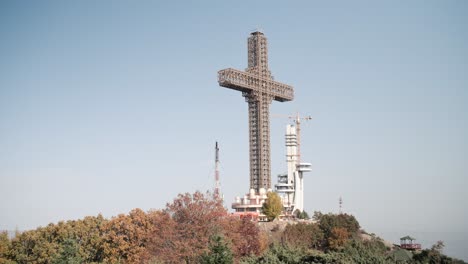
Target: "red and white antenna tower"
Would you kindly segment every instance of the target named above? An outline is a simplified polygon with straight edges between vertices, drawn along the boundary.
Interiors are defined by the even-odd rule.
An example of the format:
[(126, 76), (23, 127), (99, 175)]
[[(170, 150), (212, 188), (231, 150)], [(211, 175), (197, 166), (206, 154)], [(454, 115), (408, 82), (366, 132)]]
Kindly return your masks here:
[(215, 184), (214, 195), (216, 198), (220, 198), (220, 192), (219, 187), (220, 189), (219, 174), (219, 151), (218, 142), (216, 142), (215, 147)]

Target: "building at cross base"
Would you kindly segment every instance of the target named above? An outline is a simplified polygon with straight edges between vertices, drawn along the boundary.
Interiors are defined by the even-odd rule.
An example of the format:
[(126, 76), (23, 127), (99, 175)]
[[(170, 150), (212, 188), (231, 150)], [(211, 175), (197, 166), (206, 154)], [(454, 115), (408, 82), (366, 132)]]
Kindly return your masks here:
[[(296, 126), (291, 125), (287, 125), (286, 130), (285, 142), (286, 148), (286, 153), (287, 173), (278, 175), (277, 182), (275, 186), (275, 191), (281, 198), (284, 210), (282, 215), (279, 217), (290, 217), (299, 212), (304, 212), (304, 172), (311, 172), (311, 163), (299, 162), (298, 157), (298, 146)], [(266, 220), (266, 216), (262, 212), (262, 206), (267, 198), (267, 192), (273, 191), (270, 189), (266, 190), (261, 187), (258, 193), (253, 189), (250, 189), (250, 191), (242, 197), (236, 197), (232, 207), (235, 211), (235, 216), (257, 218), (260, 220)]]

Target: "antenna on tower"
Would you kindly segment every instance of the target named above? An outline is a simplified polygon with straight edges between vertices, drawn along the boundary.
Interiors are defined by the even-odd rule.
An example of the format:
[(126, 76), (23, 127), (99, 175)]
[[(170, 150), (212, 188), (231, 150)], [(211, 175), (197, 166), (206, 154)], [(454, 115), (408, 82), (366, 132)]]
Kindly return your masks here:
[(342, 207), (343, 201), (341, 195), (339, 198), (339, 213), (341, 216), (342, 212)]
[(295, 118), (293, 117), (291, 118), (294, 118), (294, 121), (296, 123), (297, 131), (297, 153), (298, 157), (297, 159), (299, 164), (301, 161), (301, 153), (300, 149), (301, 145), (301, 136), (300, 138), (301, 132), (301, 120), (307, 120), (305, 121), (312, 120), (312, 117), (310, 116), (302, 117), (302, 119), (297, 111), (296, 117)]
[(271, 116), (276, 117), (285, 117), (291, 119), (296, 124), (297, 144), (297, 159), (298, 163), (301, 163), (301, 121), (307, 121), (312, 120), (312, 118), (309, 114), (309, 116), (301, 117), (298, 111), (296, 114), (297, 115), (282, 115), (274, 114)]
[(220, 192), (219, 172), (219, 150), (218, 143), (216, 140), (215, 147), (215, 185), (214, 194), (215, 198), (220, 198)]

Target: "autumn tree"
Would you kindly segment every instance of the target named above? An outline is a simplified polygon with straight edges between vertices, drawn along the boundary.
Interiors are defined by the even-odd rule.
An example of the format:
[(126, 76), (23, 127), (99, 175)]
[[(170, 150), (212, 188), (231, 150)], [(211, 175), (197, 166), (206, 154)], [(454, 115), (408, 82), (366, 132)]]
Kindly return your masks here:
[(50, 263), (53, 258), (59, 253), (60, 246), (52, 241), (55, 237), (52, 233), (48, 231), (52, 228), (44, 228), (42, 227), (37, 229), (24, 232), (15, 237), (12, 241), (12, 247), (10, 253), (12, 257), (16, 262), (21, 263), (29, 263), (33, 264), (46, 263)]
[(231, 241), (232, 249), (234, 255), (237, 260), (243, 257), (251, 255), (259, 255), (266, 247), (266, 241), (261, 239), (266, 239), (261, 235), (260, 231), (255, 223), (245, 218), (241, 219), (230, 217), (223, 220), (223, 230), (225, 237)]
[(319, 228), (318, 224), (312, 223), (309, 224), (305, 223), (299, 223), (295, 224), (288, 224), (282, 234), (281, 239), (282, 244), (288, 247), (294, 248), (307, 249), (320, 249), (323, 243), (324, 237), (322, 230)]
[[(81, 220), (65, 221), (61, 221), (56, 224), (50, 224), (45, 227), (40, 227), (34, 230), (19, 233), (11, 240), (11, 248), (9, 252), (10, 258), (14, 260), (18, 263), (51, 263), (60, 259), (66, 250), (69, 257), (73, 248), (76, 258), (86, 263), (95, 263), (102, 262), (102, 226), (106, 221), (100, 214), (97, 217), (89, 216)], [(72, 248), (71, 244), (75, 244)]]
[(159, 218), (154, 220), (155, 224), (151, 237), (150, 251), (154, 257), (164, 262), (191, 263), (197, 261), (202, 254), (209, 251), (209, 246), (210, 237), (218, 233), (221, 229), (221, 220), (227, 216), (227, 211), (222, 205), (222, 201), (214, 197), (208, 193), (195, 192), (194, 194), (179, 194), (173, 202), (166, 205), (165, 215), (159, 215)]
[(340, 227), (335, 227), (331, 230), (331, 234), (328, 240), (328, 244), (330, 249), (335, 250), (343, 249), (346, 244), (347, 243), (350, 236), (350, 235), (346, 228)]
[(177, 244), (178, 236), (176, 229), (176, 223), (171, 217), (169, 213), (165, 211), (161, 211), (151, 211), (149, 215), (152, 227), (152, 229), (149, 234), (148, 240), (148, 244), (147, 248), (149, 253), (148, 261), (154, 261), (157, 263), (176, 263), (181, 261), (178, 255), (174, 254), (174, 252), (178, 246)]
[(84, 260), (91, 263), (96, 262), (102, 262), (104, 255), (103, 249), (104, 237), (104, 227), (108, 220), (103, 218), (104, 217), (100, 214), (96, 217), (85, 217), (82, 223), (86, 230), (89, 230), (84, 234), (79, 234), (78, 236), (81, 240), (80, 253)]
[(283, 207), (281, 199), (277, 193), (273, 192), (268, 192), (267, 194), (267, 198), (265, 202), (262, 207), (262, 211), (267, 217), (269, 221), (271, 221), (278, 217), (281, 213), (283, 209)]
[(7, 231), (4, 231), (0, 232), (0, 264), (13, 264), (14, 262), (9, 259), (9, 253), (11, 246), (11, 241), (9, 238), (8, 233)]
[(107, 222), (104, 228), (104, 239), (105, 241), (103, 247), (105, 256), (104, 261), (111, 263), (139, 263), (146, 259), (147, 252), (146, 248), (150, 230), (152, 228), (150, 219), (146, 213), (140, 209), (134, 209), (127, 215), (121, 214)]

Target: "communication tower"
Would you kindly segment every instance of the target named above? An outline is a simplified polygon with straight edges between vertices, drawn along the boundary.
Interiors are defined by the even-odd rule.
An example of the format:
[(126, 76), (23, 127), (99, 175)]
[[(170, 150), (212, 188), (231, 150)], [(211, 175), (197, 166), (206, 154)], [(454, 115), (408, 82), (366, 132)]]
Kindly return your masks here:
[(341, 195), (339, 198), (339, 214), (342, 214), (342, 207), (343, 201)]
[(218, 143), (216, 140), (215, 147), (215, 185), (214, 194), (215, 198), (219, 198), (221, 197), (220, 190), (219, 170), (219, 162), (220, 164), (219, 157), (219, 150)]

